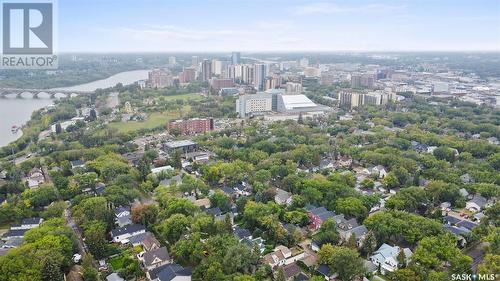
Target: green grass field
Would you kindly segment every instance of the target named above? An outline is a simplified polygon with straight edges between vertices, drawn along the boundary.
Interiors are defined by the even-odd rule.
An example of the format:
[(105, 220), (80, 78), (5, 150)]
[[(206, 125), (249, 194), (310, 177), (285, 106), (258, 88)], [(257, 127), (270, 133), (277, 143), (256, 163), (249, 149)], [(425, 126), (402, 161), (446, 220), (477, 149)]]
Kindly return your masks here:
[[(140, 130), (141, 129), (152, 129), (161, 126), (166, 126), (167, 122), (173, 119), (181, 118), (180, 111), (166, 111), (164, 112), (156, 112), (152, 113), (143, 121), (116, 122), (110, 123), (108, 126), (115, 129), (122, 133), (126, 133)], [(182, 115), (183, 115), (190, 111), (190, 106), (184, 106), (182, 109)]]
[(185, 100), (190, 100), (188, 99), (195, 100), (201, 100), (203, 97), (200, 95), (196, 93), (191, 93), (187, 94), (173, 95), (162, 96), (160, 97), (166, 101), (175, 100), (180, 100), (178, 99)]

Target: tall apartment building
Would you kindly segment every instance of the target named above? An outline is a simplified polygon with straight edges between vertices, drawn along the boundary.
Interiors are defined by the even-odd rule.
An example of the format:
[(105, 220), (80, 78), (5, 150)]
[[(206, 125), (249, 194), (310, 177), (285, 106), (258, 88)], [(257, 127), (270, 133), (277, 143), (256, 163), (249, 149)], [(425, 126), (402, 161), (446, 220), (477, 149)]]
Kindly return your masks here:
[(211, 61), (211, 70), (214, 75), (221, 75), (222, 73), (222, 61), (215, 59)]
[(265, 89), (265, 82), (267, 74), (267, 66), (264, 64), (255, 64), (254, 67), (254, 79), (253, 83), (257, 91), (264, 91)]
[(243, 118), (251, 114), (268, 112), (272, 111), (273, 107), (273, 95), (265, 93), (261, 94), (244, 95), (240, 96), (236, 102), (236, 111), (242, 119)]
[(212, 77), (212, 64), (210, 60), (206, 59), (205, 58), (202, 62), (201, 69), (201, 73), (200, 78), (202, 82), (208, 82)]
[(227, 73), (226, 77), (231, 78), (235, 81), (241, 84), (253, 84), (254, 78), (254, 69), (252, 65), (240, 64), (236, 65), (228, 65), (226, 73)]
[(286, 85), (286, 93), (289, 94), (301, 94), (303, 90), (301, 83), (289, 82), (287, 82)]
[(351, 77), (351, 87), (354, 88), (367, 88), (371, 89), (374, 87), (374, 83), (375, 79), (374, 75), (366, 74), (352, 74)]
[(373, 92), (367, 93), (345, 92), (339, 92), (339, 106), (346, 106), (352, 109), (360, 106), (367, 105), (374, 105), (378, 106), (387, 104), (390, 101), (396, 101), (396, 94), (391, 92)]
[(174, 120), (169, 122), (168, 127), (169, 131), (173, 129), (179, 129), (182, 135), (200, 134), (214, 130), (214, 123), (212, 118), (191, 118), (193, 119), (181, 120)]
[(230, 88), (234, 87), (234, 82), (232, 78), (213, 78), (210, 80), (211, 88), (214, 89), (216, 91), (218, 91), (223, 88)]
[(151, 88), (162, 88), (169, 87), (173, 85), (173, 79), (169, 72), (163, 69), (154, 69), (148, 73), (148, 81)]
[(188, 83), (196, 80), (196, 69), (193, 67), (184, 67), (183, 70), (179, 76), (179, 79), (180, 83)]
[(231, 63), (234, 65), (240, 64), (241, 62), (241, 53), (239, 52), (232, 52), (231, 59)]

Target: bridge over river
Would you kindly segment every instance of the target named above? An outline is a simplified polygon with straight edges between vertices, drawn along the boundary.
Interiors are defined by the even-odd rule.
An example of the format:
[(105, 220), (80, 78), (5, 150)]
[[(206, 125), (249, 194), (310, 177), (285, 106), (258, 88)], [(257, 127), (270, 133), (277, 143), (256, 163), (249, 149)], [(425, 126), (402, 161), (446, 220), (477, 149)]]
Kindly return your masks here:
[(77, 95), (88, 95), (94, 92), (92, 91), (73, 90), (65, 89), (29, 89), (7, 88), (0, 88), (0, 98), (6, 98), (10, 96), (14, 96), (17, 98), (22, 98), (27, 95), (31, 95), (31, 97), (36, 99), (41, 94), (48, 95), (51, 99), (56, 98), (56, 95), (69, 97)]

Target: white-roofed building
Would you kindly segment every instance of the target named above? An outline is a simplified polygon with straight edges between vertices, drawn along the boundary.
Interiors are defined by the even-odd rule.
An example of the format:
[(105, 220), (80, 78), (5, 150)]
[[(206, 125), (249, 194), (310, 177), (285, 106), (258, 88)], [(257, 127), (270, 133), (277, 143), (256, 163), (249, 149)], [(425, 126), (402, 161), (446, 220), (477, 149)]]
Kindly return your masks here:
[(279, 95), (277, 102), (277, 111), (280, 112), (291, 113), (317, 111), (322, 109), (307, 97), (299, 94), (300, 95)]

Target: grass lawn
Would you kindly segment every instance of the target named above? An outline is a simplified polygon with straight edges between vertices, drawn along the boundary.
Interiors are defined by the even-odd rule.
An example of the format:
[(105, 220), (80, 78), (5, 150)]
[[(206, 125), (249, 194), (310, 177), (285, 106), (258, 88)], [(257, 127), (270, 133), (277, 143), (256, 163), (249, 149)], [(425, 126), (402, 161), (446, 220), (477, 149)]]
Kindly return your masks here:
[(121, 255), (116, 256), (108, 260), (108, 262), (114, 271), (116, 271), (122, 268), (123, 268), (124, 264), (125, 257), (122, 253)]
[[(111, 128), (116, 128), (119, 132), (124, 133), (135, 131), (142, 129), (152, 129), (161, 126), (166, 126), (167, 122), (173, 119), (181, 118), (182, 117), (179, 113), (179, 111), (167, 111), (163, 112), (153, 112), (143, 121), (116, 122), (110, 123), (107, 125)], [(184, 114), (190, 111), (190, 106), (184, 106), (182, 109), (182, 113)]]
[(172, 95), (162, 96), (158, 98), (160, 98), (166, 100), (164, 101), (177, 100), (189, 100), (187, 99), (196, 100), (200, 100), (203, 98), (200, 94), (194, 93), (187, 93), (189, 94)]

